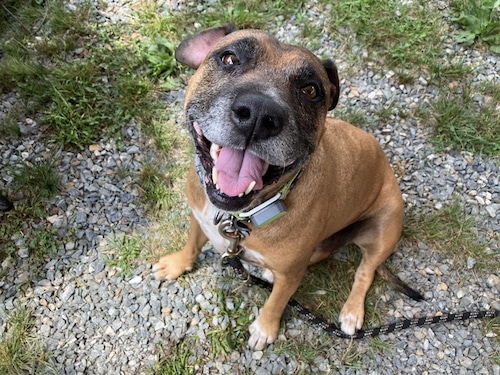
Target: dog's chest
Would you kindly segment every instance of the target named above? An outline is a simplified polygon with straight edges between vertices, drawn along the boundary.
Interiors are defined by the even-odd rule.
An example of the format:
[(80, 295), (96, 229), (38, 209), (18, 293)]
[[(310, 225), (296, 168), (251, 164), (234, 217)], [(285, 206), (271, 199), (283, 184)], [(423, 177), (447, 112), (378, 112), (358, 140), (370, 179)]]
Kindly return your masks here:
[[(213, 247), (221, 254), (225, 253), (229, 245), (229, 241), (223, 238), (219, 233), (218, 226), (213, 223), (215, 215), (218, 213), (218, 209), (208, 202), (207, 202), (202, 210), (192, 208), (193, 214), (200, 225), (203, 231), (208, 238)], [(257, 265), (263, 265), (263, 256), (258, 252), (252, 249), (245, 247), (245, 251), (242, 255), (242, 259), (249, 263)]]
[(218, 230), (218, 226), (213, 224), (214, 218), (218, 211), (214, 206), (209, 203), (207, 203), (204, 208), (200, 210), (193, 208), (192, 211), (194, 215), (201, 227), (203, 231), (208, 238), (214, 248), (220, 253), (224, 253), (229, 245), (229, 241), (225, 239), (219, 234)]

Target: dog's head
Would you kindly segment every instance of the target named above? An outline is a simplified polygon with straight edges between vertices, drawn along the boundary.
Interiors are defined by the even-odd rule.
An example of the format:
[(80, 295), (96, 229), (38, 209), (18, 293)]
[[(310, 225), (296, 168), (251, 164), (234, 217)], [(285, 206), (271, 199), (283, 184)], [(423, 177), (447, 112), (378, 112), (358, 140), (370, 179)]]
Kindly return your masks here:
[(176, 51), (176, 60), (197, 70), (190, 80), (185, 101), (185, 120), (194, 140), (199, 161), (198, 173), (211, 202), (222, 210), (236, 212), (251, 206), (254, 199), (261, 199), (278, 180), (303, 166), (315, 148), (322, 133), (327, 112), (336, 106), (339, 94), (339, 84), (337, 70), (333, 62), (329, 60), (322, 62), (310, 52), (300, 47), (283, 44), (265, 32), (253, 30), (235, 31), (231, 24), (205, 30), (183, 41)]

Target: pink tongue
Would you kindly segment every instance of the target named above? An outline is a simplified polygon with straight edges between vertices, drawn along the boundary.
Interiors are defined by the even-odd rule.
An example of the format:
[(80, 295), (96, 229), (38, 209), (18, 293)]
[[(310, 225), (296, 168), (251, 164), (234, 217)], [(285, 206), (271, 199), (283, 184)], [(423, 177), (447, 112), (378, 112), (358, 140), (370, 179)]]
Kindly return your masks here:
[(223, 147), (220, 151), (219, 156), (214, 166), (218, 171), (218, 184), (221, 191), (229, 196), (237, 196), (245, 191), (253, 180), (257, 182), (253, 189), (258, 190), (262, 189), (263, 185), (262, 179), (263, 161), (255, 155), (248, 151), (244, 150), (238, 150), (227, 147)]

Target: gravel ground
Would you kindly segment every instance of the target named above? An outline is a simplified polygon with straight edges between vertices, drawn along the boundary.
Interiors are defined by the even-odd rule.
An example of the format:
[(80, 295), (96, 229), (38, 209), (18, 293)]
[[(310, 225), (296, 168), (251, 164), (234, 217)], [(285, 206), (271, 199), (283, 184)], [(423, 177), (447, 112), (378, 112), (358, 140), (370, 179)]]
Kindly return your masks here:
[[(493, 333), (486, 331), (480, 321), (433, 326), (392, 333), (380, 338), (391, 350), (376, 349), (368, 340), (352, 343), (330, 338), (292, 314), (286, 313), (279, 340), (306, 346), (323, 342), (322, 355), (306, 364), (301, 355), (275, 349), (274, 344), (262, 352), (253, 352), (243, 348), (227, 355), (214, 356), (206, 339), (210, 331), (234, 323), (232, 316), (221, 312), (221, 298), (216, 291), (238, 296), (243, 301), (239, 308), (249, 308), (256, 314), (254, 300), (260, 293), (252, 288), (242, 288), (219, 267), (219, 258), (208, 245), (202, 254), (197, 271), (177, 281), (162, 284), (151, 276), (151, 264), (138, 263), (132, 275), (123, 278), (106, 265), (104, 251), (112, 234), (147, 232), (150, 225), (138, 200), (139, 190), (132, 178), (120, 179), (116, 173), (117, 167), (137, 171), (141, 169), (144, 154), (151, 151), (133, 123), (124, 132), (123, 146), (102, 142), (82, 152), (61, 151), (57, 168), (63, 178), (64, 190), (51, 203), (49, 222), (63, 234), (74, 229), (77, 240), (64, 245), (27, 290), (21, 293), (19, 286), (30, 277), (25, 260), (29, 255), (22, 246), (23, 238), (13, 238), (18, 248), (19, 262), (7, 258), (0, 267), (9, 274), (0, 281), (0, 335), (5, 331), (5, 313), (13, 309), (17, 300), (34, 305), (37, 331), (55, 357), (54, 366), (60, 374), (144, 374), (158, 361), (159, 345), (168, 353), (174, 343), (185, 338), (199, 338), (199, 345), (190, 349), (201, 361), (194, 371), (198, 374), (273, 374), (277, 373), (404, 374), (500, 374), (500, 366), (491, 362), (489, 356), (499, 348)], [(490, 239), (490, 252), (499, 252), (498, 244), (491, 237), (500, 230), (500, 190), (498, 161), (463, 152), (437, 153), (429, 142), (431, 128), (413, 119), (394, 116), (389, 122), (369, 129), (379, 140), (393, 163), (405, 169), (400, 182), (407, 205), (421, 211), (438, 210), (458, 196), (468, 212), (479, 217), (478, 231), (482, 237)], [(500, 272), (484, 273), (475, 271), (475, 259), (469, 258), (467, 263), (469, 278), (456, 270), (455, 261), (419, 242), (416, 249), (401, 245), (390, 261), (406, 281), (424, 293), (427, 301), (416, 303), (390, 291), (381, 297), (388, 307), (387, 321), (442, 311), (455, 311), (474, 308), (487, 309), (500, 305)], [(437, 89), (421, 78), (413, 85), (398, 85), (393, 72), (376, 73), (368, 66), (342, 78), (343, 93), (339, 107), (354, 106), (375, 110), (389, 101), (402, 108), (426, 105), (437, 95)], [(7, 191), (12, 180), (7, 170), (37, 155), (44, 155), (52, 146), (39, 140), (37, 122), (27, 118), (22, 126), (23, 136), (18, 139), (0, 139), (0, 190)], [(449, 56), (458, 56), (473, 66), (476, 80), (499, 81), (500, 60), (499, 56), (467, 50), (449, 43)], [(115, 1), (100, 9), (100, 22), (121, 22), (127, 18), (129, 1)], [(322, 53), (334, 55), (341, 72), (348, 69), (348, 63), (334, 53), (335, 43), (326, 36)], [(292, 21), (275, 33), (279, 38), (293, 42), (299, 29)], [(16, 102), (16, 95), (0, 96), (0, 115)], [(318, 22), (323, 17), (311, 6), (310, 17)], [(357, 367), (344, 366), (354, 354)], [(227, 310), (235, 309), (232, 298), (225, 301)], [(165, 2), (164, 7), (180, 7), (182, 3)], [(166, 98), (182, 96), (182, 91)]]

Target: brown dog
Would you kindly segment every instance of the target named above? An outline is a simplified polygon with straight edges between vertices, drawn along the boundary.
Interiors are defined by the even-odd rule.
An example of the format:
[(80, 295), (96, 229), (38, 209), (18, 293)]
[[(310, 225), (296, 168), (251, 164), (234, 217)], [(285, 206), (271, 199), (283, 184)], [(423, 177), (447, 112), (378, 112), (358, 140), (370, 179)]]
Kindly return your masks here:
[[(259, 350), (276, 339), (282, 314), (289, 299), (296, 290), (309, 265), (326, 258), (335, 250), (349, 243), (354, 243), (361, 249), (363, 257), (356, 273), (353, 288), (339, 316), (342, 331), (350, 335), (362, 327), (364, 316), (364, 300), (376, 271), (414, 299), (420, 298), (419, 294), (406, 286), (382, 265), (399, 241), (403, 218), (403, 200), (397, 181), (383, 151), (374, 137), (355, 127), (339, 120), (326, 118), (327, 111), (336, 107), (339, 95), (339, 82), (335, 65), (329, 60), (322, 62), (310, 52), (299, 47), (283, 44), (264, 32), (253, 30), (235, 31), (231, 24), (206, 30), (182, 42), (176, 52), (177, 60), (197, 70), (190, 80), (185, 100), (185, 120), (195, 143), (196, 159), (190, 171), (187, 184), (187, 197), (192, 210), (190, 231), (187, 244), (181, 251), (162, 257), (154, 267), (156, 278), (172, 280), (191, 269), (204, 244), (209, 240), (218, 251), (225, 253), (229, 242), (219, 235), (214, 219), (219, 212), (242, 213), (258, 207), (250, 226), (251, 234), (240, 242), (244, 249), (241, 257), (246, 262), (266, 268), (274, 281), (273, 290), (258, 317), (250, 326), (249, 347)], [(285, 187), (288, 194), (274, 203), (271, 199)], [(260, 206), (265, 201), (274, 213), (269, 213)]]

